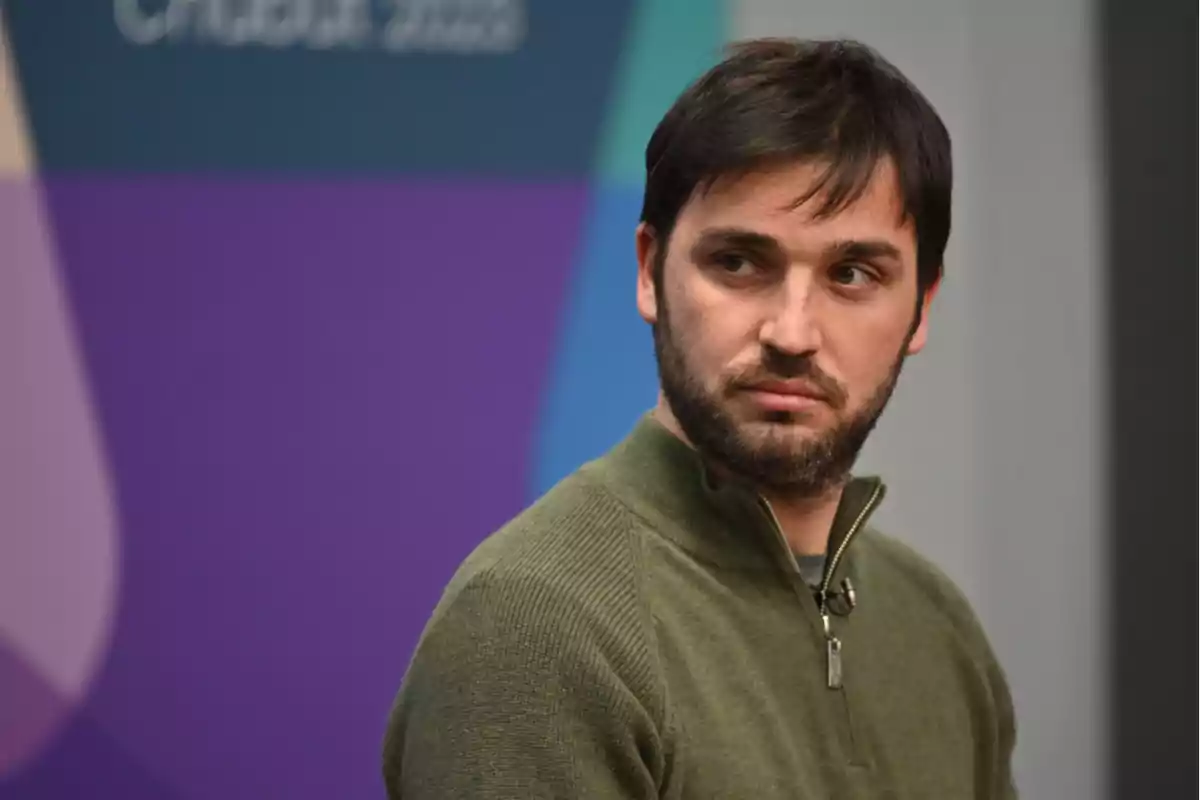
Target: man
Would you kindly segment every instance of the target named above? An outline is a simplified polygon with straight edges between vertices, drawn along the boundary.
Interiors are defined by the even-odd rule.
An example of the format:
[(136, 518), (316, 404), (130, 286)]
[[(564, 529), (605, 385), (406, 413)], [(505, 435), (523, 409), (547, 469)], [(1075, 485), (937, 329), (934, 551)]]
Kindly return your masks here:
[(1009, 766), (1016, 730), (1009, 690), (983, 631), (960, 591), (928, 561), (868, 525), (885, 492), (881, 481), (850, 476), (856, 456), (891, 395), (906, 357), (922, 350), (950, 227), (952, 173), (949, 136), (934, 110), (894, 67), (857, 42), (760, 40), (743, 44), (681, 95), (649, 140), (643, 216), (636, 232), (638, 309), (653, 331), (661, 385), (659, 402), (611, 452), (579, 469), (479, 547), (456, 574), (421, 638), (395, 705), (385, 743), (384, 775), (391, 798), (740, 798), (919, 798), (926, 800), (1015, 797)]

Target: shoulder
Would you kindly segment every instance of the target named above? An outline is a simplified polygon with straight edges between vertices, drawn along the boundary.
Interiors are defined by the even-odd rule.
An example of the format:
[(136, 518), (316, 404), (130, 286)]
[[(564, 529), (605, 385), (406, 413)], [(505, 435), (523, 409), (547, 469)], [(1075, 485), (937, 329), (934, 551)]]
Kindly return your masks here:
[(630, 775), (641, 775), (640, 754), (654, 751), (666, 714), (666, 698), (650, 635), (648, 607), (641, 601), (638, 541), (625, 509), (595, 485), (573, 475), (482, 542), (453, 575), (418, 639), (390, 714), (384, 744), (384, 774), (395, 796), (457, 796), (537, 780), (559, 781), (554, 785), (576, 787), (582, 778), (575, 768), (602, 753), (627, 766)]
[(944, 630), (976, 667), (990, 686), (997, 712), (1006, 726), (1012, 724), (1012, 698), (1006, 674), (978, 615), (965, 593), (939, 566), (906, 543), (874, 530), (864, 531), (870, 563), (868, 567), (873, 579), (887, 586), (895, 604), (940, 620)]
[(447, 587), (442, 604), (450, 603), (464, 591), (493, 595), (501, 593), (515, 601), (536, 599), (528, 594), (552, 592), (556, 599), (585, 603), (592, 592), (618, 589), (633, 590), (641, 558), (640, 545), (633, 516), (609, 491), (580, 471), (569, 476), (481, 542), (459, 566)]
[(941, 567), (907, 543), (873, 529), (863, 532), (871, 563), (870, 568), (873, 574), (889, 582), (896, 589), (901, 589), (915, 596), (932, 613), (940, 615), (976, 654), (990, 662), (996, 661), (990, 644), (975, 610), (963, 590)]
[(517, 654), (523, 668), (529, 655), (538, 653), (547, 668), (573, 669), (584, 663), (608, 662), (628, 684), (651, 681), (650, 611), (643, 601), (641, 542), (632, 516), (622, 504), (585, 475), (576, 472), (484, 540), (461, 564), (440, 598), (418, 642), (414, 660), (438, 660), (475, 644), (487, 644), (470, 662), (482, 669), (503, 668), (501, 654)]

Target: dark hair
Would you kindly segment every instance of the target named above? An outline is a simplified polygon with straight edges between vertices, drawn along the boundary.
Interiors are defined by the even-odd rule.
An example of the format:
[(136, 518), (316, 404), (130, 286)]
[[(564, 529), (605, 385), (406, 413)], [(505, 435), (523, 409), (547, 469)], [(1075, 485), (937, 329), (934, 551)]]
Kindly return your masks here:
[(851, 40), (770, 39), (749, 40), (731, 45), (728, 56), (687, 88), (661, 120), (646, 147), (646, 181), (641, 220), (653, 228), (660, 241), (659, 265), (680, 210), (693, 195), (718, 179), (778, 163), (812, 161), (828, 165), (819, 180), (797, 203), (822, 195), (818, 216), (832, 215), (856, 200), (867, 187), (880, 160), (890, 157), (897, 171), (903, 215), (912, 221), (916, 235), (919, 288), (923, 291), (940, 279), (950, 227), (952, 183), (951, 140), (943, 123), (926, 98), (895, 67), (867, 45)]

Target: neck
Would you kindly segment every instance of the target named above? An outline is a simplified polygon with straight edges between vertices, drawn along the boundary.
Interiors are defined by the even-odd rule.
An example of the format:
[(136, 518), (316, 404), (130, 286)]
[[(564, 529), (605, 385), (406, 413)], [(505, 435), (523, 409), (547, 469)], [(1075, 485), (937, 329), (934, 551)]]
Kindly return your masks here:
[[(797, 555), (826, 555), (831, 530), (841, 498), (843, 486), (837, 485), (821, 495), (812, 497), (798, 497), (784, 493), (764, 492), (763, 497), (770, 506), (779, 523), (788, 546)], [(661, 394), (653, 415), (664, 427), (690, 446), (694, 448)]]

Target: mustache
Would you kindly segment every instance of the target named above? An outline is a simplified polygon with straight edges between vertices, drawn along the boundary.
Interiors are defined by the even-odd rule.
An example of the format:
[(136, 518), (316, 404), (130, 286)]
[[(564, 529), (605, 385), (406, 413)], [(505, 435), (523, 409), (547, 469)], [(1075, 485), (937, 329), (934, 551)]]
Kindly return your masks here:
[(847, 403), (847, 392), (841, 384), (818, 366), (810, 356), (796, 356), (769, 350), (764, 352), (762, 361), (741, 371), (729, 381), (731, 392), (784, 381), (801, 381), (816, 392), (835, 409), (841, 409)]

